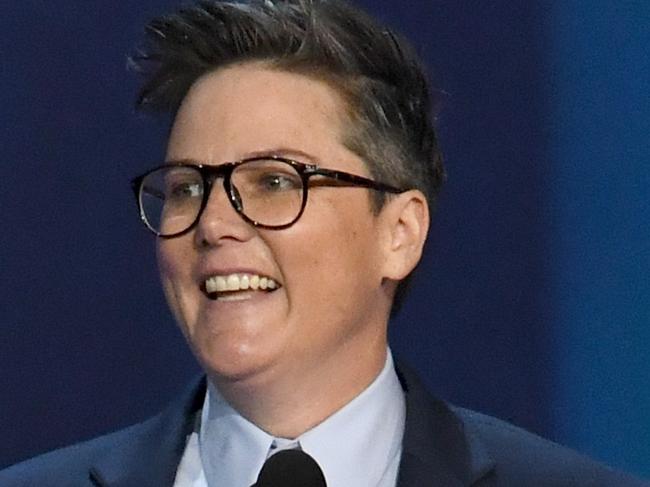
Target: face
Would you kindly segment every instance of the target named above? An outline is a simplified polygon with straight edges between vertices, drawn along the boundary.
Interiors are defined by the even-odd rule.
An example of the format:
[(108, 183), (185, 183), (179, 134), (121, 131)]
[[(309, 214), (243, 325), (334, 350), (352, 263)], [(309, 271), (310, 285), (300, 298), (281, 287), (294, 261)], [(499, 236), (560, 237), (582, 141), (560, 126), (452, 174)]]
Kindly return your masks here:
[[(384, 227), (381, 214), (373, 215), (368, 189), (344, 187), (311, 187), (305, 213), (292, 227), (283, 230), (259, 229), (245, 222), (230, 205), (219, 179), (197, 227), (184, 236), (158, 241), (158, 254), (163, 286), (168, 302), (194, 352), (208, 373), (220, 382), (290, 380), (344, 370), (350, 373), (385, 354), (387, 317), (390, 304), (383, 285), (383, 257)], [(191, 160), (214, 165), (258, 155), (278, 155), (364, 176), (370, 175), (364, 163), (341, 144), (344, 106), (336, 92), (323, 82), (295, 74), (273, 70), (257, 63), (224, 68), (198, 80), (185, 98), (174, 123), (168, 147), (167, 160)], [(234, 277), (269, 278), (277, 284), (275, 290), (247, 290), (224, 292), (214, 301), (205, 294), (205, 281), (234, 281)]]

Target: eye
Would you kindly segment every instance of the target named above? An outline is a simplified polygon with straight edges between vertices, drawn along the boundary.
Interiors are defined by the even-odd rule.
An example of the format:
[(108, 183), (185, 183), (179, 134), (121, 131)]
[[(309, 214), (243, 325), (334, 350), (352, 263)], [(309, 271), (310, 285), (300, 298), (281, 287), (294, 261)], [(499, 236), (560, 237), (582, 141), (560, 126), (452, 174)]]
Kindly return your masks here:
[(167, 188), (165, 192), (167, 201), (180, 201), (202, 197), (203, 193), (202, 183), (192, 180), (184, 180), (171, 180), (167, 182)]
[(251, 198), (266, 197), (278, 194), (300, 191), (302, 187), (302, 180), (298, 172), (289, 164), (285, 162), (272, 159), (256, 159), (244, 163), (238, 166), (231, 176), (232, 185), (234, 186), (241, 192), (245, 199)]
[(264, 173), (260, 175), (257, 184), (259, 190), (265, 192), (278, 192), (299, 189), (301, 186), (301, 180), (296, 176), (291, 174), (277, 173)]

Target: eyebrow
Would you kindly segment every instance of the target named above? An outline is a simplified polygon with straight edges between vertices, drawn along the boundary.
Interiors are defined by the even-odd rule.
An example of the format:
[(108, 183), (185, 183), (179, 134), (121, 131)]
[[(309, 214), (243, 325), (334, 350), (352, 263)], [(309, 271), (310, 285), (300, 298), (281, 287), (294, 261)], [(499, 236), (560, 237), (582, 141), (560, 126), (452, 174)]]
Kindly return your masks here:
[(246, 152), (240, 157), (234, 160), (228, 160), (220, 161), (216, 164), (209, 163), (196, 159), (189, 158), (171, 159), (164, 161), (164, 165), (187, 164), (207, 164), (217, 166), (223, 164), (236, 162), (251, 158), (277, 156), (292, 159), (296, 158), (296, 162), (302, 162), (316, 165), (320, 165), (320, 160), (313, 155), (301, 150), (281, 146), (269, 149), (262, 149)]
[(163, 163), (161, 164), (164, 166), (169, 166), (187, 164), (201, 164), (201, 161), (189, 158), (184, 158), (180, 159), (165, 159)]
[(253, 152), (247, 152), (242, 159), (252, 158), (256, 157), (273, 156), (285, 157), (290, 159), (297, 158), (299, 162), (304, 162), (318, 165), (320, 162), (319, 158), (311, 154), (298, 149), (297, 149), (282, 146), (269, 149), (252, 151)]

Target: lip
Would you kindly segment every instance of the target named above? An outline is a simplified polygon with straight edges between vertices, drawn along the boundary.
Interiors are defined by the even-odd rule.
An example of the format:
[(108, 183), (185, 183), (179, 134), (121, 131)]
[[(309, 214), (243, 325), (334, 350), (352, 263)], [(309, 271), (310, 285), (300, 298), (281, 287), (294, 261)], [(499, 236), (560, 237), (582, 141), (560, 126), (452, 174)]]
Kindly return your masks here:
[(220, 313), (226, 310), (240, 310), (244, 307), (251, 306), (259, 306), (273, 301), (279, 295), (276, 291), (281, 288), (271, 291), (240, 291), (232, 296), (228, 295), (222, 296), (215, 296), (211, 297), (204, 292), (202, 294), (207, 309), (218, 310)]

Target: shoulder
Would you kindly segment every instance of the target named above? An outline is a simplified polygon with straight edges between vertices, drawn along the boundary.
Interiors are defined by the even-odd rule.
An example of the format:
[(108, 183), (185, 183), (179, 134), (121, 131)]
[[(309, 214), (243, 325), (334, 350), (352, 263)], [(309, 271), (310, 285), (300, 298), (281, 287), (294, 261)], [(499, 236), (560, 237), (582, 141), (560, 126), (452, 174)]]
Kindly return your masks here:
[(507, 422), (484, 414), (458, 407), (450, 406), (451, 411), (460, 419), (464, 427), (465, 434), (469, 441), (480, 443), (494, 462), (494, 475), (505, 485), (523, 481), (538, 482), (534, 485), (565, 486), (611, 486), (622, 487), (643, 486), (648, 484), (619, 472), (580, 453), (541, 437)]
[(187, 391), (160, 413), (142, 422), (106, 435), (47, 453), (0, 471), (0, 487), (34, 487), (87, 486), (117, 483), (121, 485), (167, 485), (174, 476), (177, 465), (184, 450), (187, 436), (193, 430), (196, 414), (200, 409), (205, 391), (205, 381), (200, 379), (191, 384)]
[(650, 486), (650, 484), (616, 471), (577, 452), (545, 439), (505, 421), (466, 409), (454, 406), (431, 396), (412, 370), (400, 363), (397, 372), (405, 392), (407, 411), (403, 445), (404, 453), (401, 468), (402, 477), (409, 480), (405, 485), (429, 485), (421, 483), (422, 478), (442, 478), (440, 472), (444, 472), (445, 485), (499, 486), (532, 485), (539, 487), (580, 487), (594, 486), (631, 487)]
[(92, 485), (91, 467), (117, 452), (137, 451), (140, 443), (152, 434), (158, 421), (158, 416), (115, 432), (46, 453), (9, 467), (0, 472), (0, 485), (9, 487), (32, 486)]

